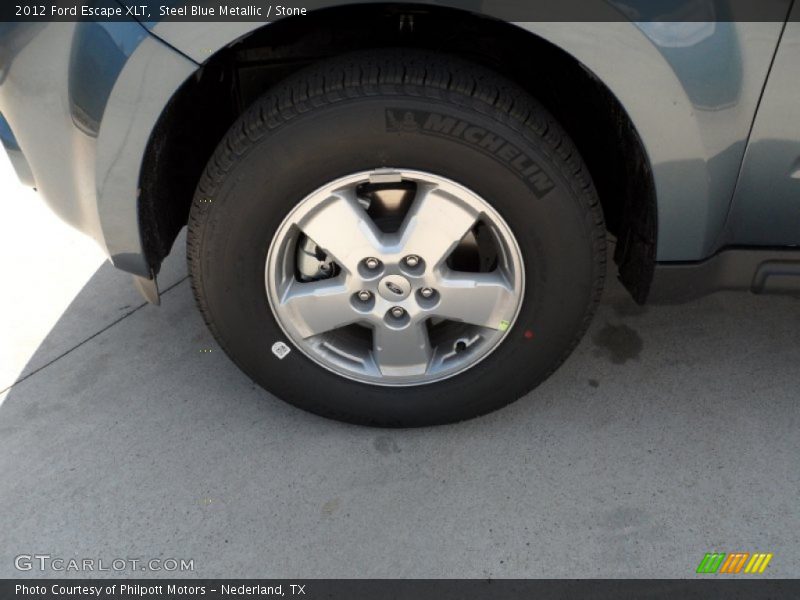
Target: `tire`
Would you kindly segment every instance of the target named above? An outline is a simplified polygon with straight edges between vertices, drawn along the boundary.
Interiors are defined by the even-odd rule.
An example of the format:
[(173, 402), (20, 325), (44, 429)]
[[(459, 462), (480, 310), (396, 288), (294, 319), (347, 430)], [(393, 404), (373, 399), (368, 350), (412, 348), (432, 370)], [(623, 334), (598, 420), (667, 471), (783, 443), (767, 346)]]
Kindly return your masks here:
[[(302, 409), (337, 420), (374, 426), (409, 427), (451, 423), (489, 413), (525, 395), (561, 365), (585, 333), (600, 297), (605, 279), (606, 237), (601, 208), (591, 178), (571, 140), (540, 104), (516, 85), (483, 68), (448, 56), (408, 50), (381, 50), (346, 55), (311, 66), (268, 91), (235, 122), (209, 162), (198, 186), (190, 213), (187, 246), (192, 287), (202, 315), (222, 348), (247, 375), (274, 395)], [(507, 225), (522, 261), (516, 278), (524, 283), (513, 319), (504, 322), (503, 339), (478, 361), (443, 378), (394, 385), (347, 376), (349, 366), (333, 367), (290, 335), (294, 322), (283, 317), (268, 289), (273, 241), (302, 201), (337, 178), (384, 168), (418, 171), (456, 183), (488, 203), (496, 221)]]

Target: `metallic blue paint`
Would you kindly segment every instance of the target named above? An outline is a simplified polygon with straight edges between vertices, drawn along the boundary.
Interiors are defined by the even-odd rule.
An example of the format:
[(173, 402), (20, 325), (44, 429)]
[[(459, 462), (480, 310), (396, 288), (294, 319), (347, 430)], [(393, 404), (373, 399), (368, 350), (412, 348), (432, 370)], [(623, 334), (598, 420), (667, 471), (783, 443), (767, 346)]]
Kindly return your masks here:
[(0, 140), (8, 155), (17, 175), (22, 183), (29, 187), (35, 187), (35, 180), (25, 157), (21, 150), (17, 141), (5, 117), (0, 112)]
[(98, 133), (107, 102), (118, 76), (127, 61), (147, 34), (143, 27), (138, 27), (132, 22), (113, 22), (103, 23), (86, 21), (76, 24), (71, 48), (68, 89), (71, 117), (76, 126), (89, 135), (96, 137)]
[(800, 246), (800, 21), (800, 3), (794, 7), (792, 18), (787, 24), (759, 109), (749, 141), (722, 243), (753, 246)]
[(95, 239), (117, 267), (146, 278), (151, 276), (142, 248), (138, 224), (137, 201), (138, 179), (147, 138), (171, 94), (198, 66), (148, 34), (138, 22), (132, 21), (109, 23), (30, 23), (4, 24), (0, 30), (0, 110), (14, 131), (20, 151), (29, 163), (35, 183), (46, 202), (66, 222)]

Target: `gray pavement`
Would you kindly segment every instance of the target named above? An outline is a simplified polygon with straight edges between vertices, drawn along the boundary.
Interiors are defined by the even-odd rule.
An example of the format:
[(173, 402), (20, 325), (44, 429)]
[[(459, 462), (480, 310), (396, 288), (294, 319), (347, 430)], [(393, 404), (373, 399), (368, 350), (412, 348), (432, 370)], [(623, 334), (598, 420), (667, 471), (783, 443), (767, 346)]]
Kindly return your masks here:
[[(178, 244), (162, 279), (162, 307), (143, 306), (124, 275), (105, 264), (88, 276), (71, 302), (54, 294), (50, 303), (64, 302), (63, 313), (33, 348), (0, 397), (0, 577), (34, 575), (14, 570), (15, 555), (41, 553), (64, 558), (193, 558), (196, 577), (691, 577), (705, 551), (774, 552), (765, 576), (800, 577), (800, 385), (800, 299), (723, 293), (683, 306), (638, 308), (612, 283), (589, 333), (571, 358), (549, 381), (510, 408), (471, 422), (439, 428), (393, 431), (346, 426), (301, 412), (262, 391), (236, 369), (212, 339), (195, 308)], [(15, 305), (0, 315), (8, 332), (40, 327), (31, 306), (38, 291), (14, 288)], [(6, 214), (17, 206), (9, 200), (0, 207)], [(168, 573), (125, 572), (146, 577)], [(22, 248), (15, 263), (28, 256)]]

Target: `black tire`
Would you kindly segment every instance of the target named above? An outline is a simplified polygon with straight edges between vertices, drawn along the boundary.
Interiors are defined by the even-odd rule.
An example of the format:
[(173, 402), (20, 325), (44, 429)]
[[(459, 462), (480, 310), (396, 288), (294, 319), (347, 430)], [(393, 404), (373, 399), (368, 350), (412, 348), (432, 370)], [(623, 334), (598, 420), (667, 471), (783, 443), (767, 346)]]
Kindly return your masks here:
[[(605, 227), (597, 195), (587, 170), (572, 142), (544, 108), (516, 85), (483, 68), (449, 57), (415, 51), (381, 50), (353, 54), (319, 63), (291, 77), (258, 99), (233, 126), (212, 157), (197, 188), (189, 219), (188, 258), (193, 289), (201, 312), (220, 345), (244, 372), (275, 396), (313, 413), (352, 423), (397, 427), (423, 426), (460, 421), (493, 411), (521, 397), (549, 376), (565, 360), (585, 333), (603, 289), (606, 257)], [(265, 290), (264, 267), (271, 238), (289, 211), (313, 190), (343, 175), (384, 166), (423, 170), (457, 181), (489, 201), (513, 230), (525, 261), (526, 291), (517, 321), (498, 349), (471, 369), (444, 381), (412, 387), (384, 387), (352, 381), (324, 369), (297, 350), (280, 360), (269, 349), (276, 340), (292, 346), (273, 316)], [(503, 152), (485, 150), (475, 138), (454, 132), (432, 135), (424, 129), (423, 116), (432, 114), (448, 116), (508, 142)], [(522, 177), (517, 155), (536, 162), (542, 172)]]

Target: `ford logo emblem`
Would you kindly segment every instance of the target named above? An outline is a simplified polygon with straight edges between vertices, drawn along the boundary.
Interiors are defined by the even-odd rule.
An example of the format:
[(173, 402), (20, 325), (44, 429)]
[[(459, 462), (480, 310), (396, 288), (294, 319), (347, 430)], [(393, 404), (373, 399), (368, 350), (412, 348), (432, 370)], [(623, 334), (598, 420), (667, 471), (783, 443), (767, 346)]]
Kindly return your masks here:
[(404, 294), (404, 290), (399, 286), (396, 284), (392, 282), (389, 281), (385, 283), (385, 285), (391, 292), (397, 295), (401, 296)]

